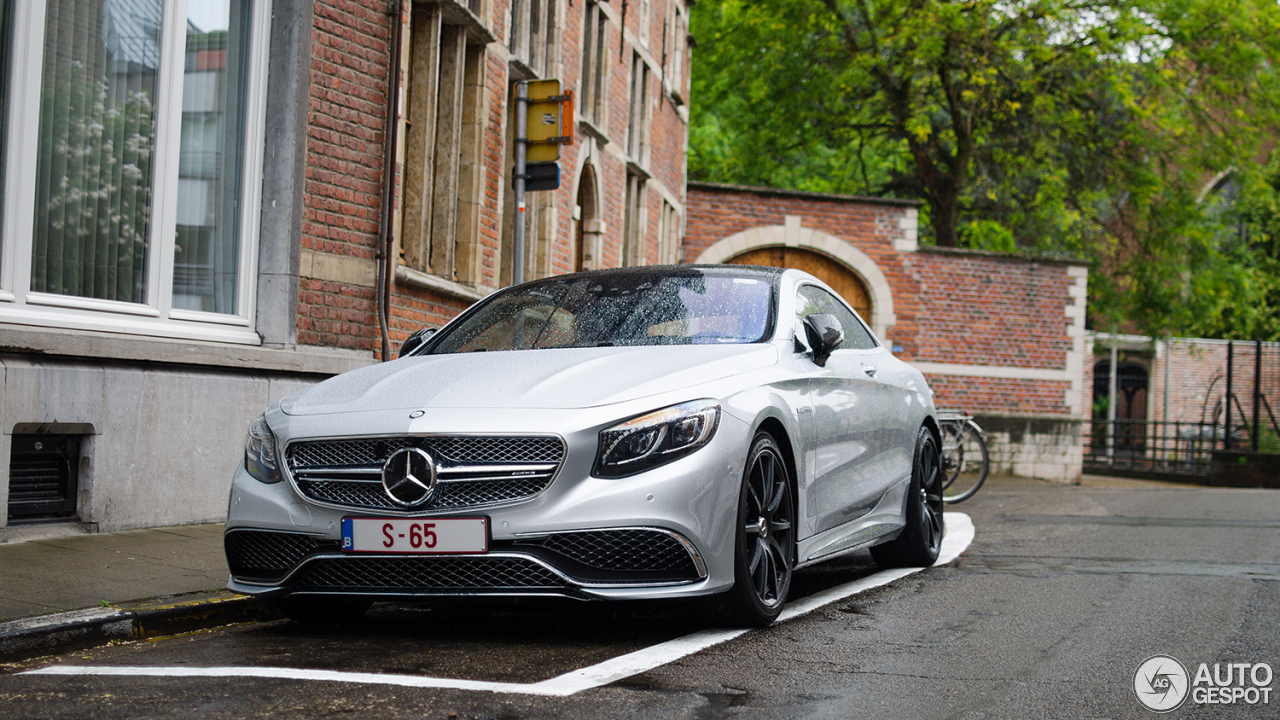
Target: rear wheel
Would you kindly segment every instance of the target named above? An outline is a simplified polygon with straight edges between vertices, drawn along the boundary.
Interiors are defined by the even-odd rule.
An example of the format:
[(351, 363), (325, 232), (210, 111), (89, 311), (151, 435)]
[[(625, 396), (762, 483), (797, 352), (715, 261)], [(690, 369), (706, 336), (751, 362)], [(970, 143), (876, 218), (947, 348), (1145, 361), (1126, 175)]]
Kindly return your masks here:
[(736, 526), (735, 551), (735, 584), (729, 591), (719, 598), (718, 616), (734, 626), (765, 626), (773, 622), (783, 610), (790, 587), (795, 553), (794, 524), (795, 508), (787, 467), (776, 441), (769, 434), (761, 432), (755, 438), (751, 446), (739, 498)]
[(906, 503), (906, 523), (900, 535), (892, 541), (871, 548), (872, 557), (879, 565), (887, 567), (927, 567), (932, 565), (939, 556), (944, 530), (942, 491), (943, 477), (937, 443), (928, 429), (922, 427), (918, 433), (914, 455), (913, 468)]

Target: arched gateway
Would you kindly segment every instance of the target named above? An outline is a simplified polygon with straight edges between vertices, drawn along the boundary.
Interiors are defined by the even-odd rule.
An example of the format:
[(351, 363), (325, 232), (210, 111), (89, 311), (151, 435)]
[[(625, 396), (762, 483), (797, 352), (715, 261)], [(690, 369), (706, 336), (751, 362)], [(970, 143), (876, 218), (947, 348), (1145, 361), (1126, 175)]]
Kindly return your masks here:
[(750, 250), (729, 259), (727, 263), (799, 269), (814, 275), (839, 293), (866, 321), (871, 322), (873, 306), (868, 289), (859, 277), (842, 264), (830, 258), (807, 249), (774, 246)]
[(789, 225), (759, 227), (732, 235), (711, 245), (696, 259), (697, 263), (720, 263), (749, 264), (800, 269), (816, 276), (837, 291), (868, 322), (879, 337), (884, 338), (888, 328), (895, 324), (892, 293), (886, 278), (870, 257), (840, 238), (815, 230), (799, 227), (799, 222), (789, 219)]

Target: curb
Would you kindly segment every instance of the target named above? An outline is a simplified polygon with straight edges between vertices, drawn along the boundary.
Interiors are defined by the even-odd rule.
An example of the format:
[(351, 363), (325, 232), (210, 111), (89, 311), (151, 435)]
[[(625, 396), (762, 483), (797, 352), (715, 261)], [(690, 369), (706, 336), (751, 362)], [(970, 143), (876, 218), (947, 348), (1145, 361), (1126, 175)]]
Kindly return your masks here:
[(31, 657), (85, 649), (115, 641), (147, 639), (238, 623), (278, 619), (282, 616), (263, 600), (220, 590), (164, 597), (21, 619), (0, 623), (0, 661), (24, 660)]

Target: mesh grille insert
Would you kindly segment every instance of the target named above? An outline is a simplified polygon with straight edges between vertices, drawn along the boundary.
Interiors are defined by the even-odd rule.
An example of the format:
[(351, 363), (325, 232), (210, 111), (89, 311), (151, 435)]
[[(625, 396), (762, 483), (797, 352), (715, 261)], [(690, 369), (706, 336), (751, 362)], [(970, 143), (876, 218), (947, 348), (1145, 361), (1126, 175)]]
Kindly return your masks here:
[(666, 571), (687, 572), (696, 577), (697, 571), (691, 556), (682, 543), (666, 533), (641, 529), (612, 530), (555, 534), (532, 542), (593, 568), (617, 571)]
[[(549, 475), (505, 480), (474, 481), (438, 483), (436, 498), (422, 508), (435, 510), (465, 508), (518, 500), (534, 496), (543, 490), (551, 479)], [(327, 503), (379, 510), (404, 510), (389, 499), (380, 483), (337, 482), (314, 480), (298, 480), (299, 488), (309, 497)]]
[(346, 557), (318, 559), (309, 564), (297, 581), (297, 589), (304, 591), (355, 592), (448, 592), (522, 590), (559, 590), (569, 586), (563, 579), (532, 561), (519, 558), (493, 557)]
[(283, 577), (306, 556), (323, 545), (337, 545), (330, 541), (323, 541), (309, 535), (251, 530), (233, 530), (224, 536), (224, 548), (230, 570), (233, 576), (264, 579)]

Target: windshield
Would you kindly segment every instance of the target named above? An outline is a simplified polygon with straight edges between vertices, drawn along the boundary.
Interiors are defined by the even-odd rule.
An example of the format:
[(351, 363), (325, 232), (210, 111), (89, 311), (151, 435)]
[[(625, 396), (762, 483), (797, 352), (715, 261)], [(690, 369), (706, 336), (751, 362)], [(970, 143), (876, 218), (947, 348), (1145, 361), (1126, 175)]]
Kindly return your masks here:
[(660, 271), (636, 271), (568, 276), (520, 286), (500, 295), (446, 329), (430, 350), (431, 354), (559, 348), (690, 344), (741, 344), (767, 340), (773, 308), (773, 283), (769, 275), (682, 269)]

